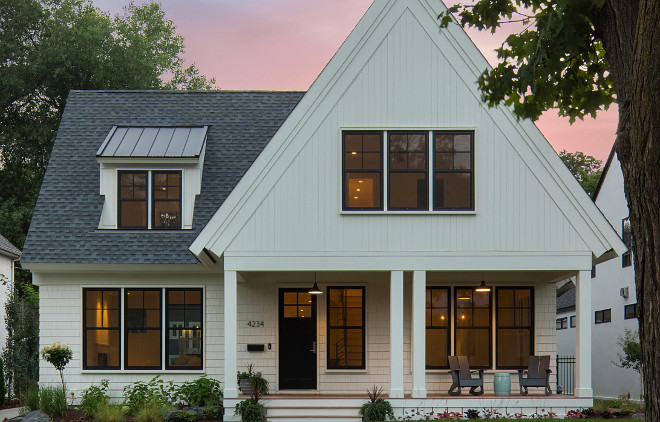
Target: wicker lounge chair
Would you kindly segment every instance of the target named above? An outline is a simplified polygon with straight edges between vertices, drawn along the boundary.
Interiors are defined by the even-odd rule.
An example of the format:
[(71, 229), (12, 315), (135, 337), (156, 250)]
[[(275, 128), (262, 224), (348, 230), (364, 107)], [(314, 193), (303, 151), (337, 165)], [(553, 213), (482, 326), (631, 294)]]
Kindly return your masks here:
[(550, 357), (549, 355), (542, 356), (530, 356), (526, 377), (523, 377), (525, 370), (519, 369), (519, 375), (520, 395), (528, 395), (528, 387), (544, 387), (546, 396), (552, 394), (552, 391), (549, 384), (550, 380)]
[[(470, 371), (467, 356), (449, 356), (448, 358), (453, 382), (448, 392), (450, 395), (454, 396), (461, 395), (461, 387), (470, 387), (469, 393), (477, 396), (483, 394), (483, 369), (479, 370), (478, 371), (478, 378), (473, 378), (471, 374), (477, 371)], [(476, 390), (480, 387), (479, 391)]]

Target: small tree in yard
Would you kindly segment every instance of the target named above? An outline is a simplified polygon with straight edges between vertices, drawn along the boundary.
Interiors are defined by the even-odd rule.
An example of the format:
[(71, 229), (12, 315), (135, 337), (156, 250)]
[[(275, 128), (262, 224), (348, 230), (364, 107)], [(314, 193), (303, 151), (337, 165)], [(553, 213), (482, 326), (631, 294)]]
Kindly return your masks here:
[(73, 355), (71, 348), (68, 344), (63, 344), (58, 341), (49, 346), (45, 346), (41, 351), (42, 358), (53, 365), (59, 372), (62, 384), (63, 391), (66, 391), (63, 376), (63, 371), (64, 369), (71, 359)]

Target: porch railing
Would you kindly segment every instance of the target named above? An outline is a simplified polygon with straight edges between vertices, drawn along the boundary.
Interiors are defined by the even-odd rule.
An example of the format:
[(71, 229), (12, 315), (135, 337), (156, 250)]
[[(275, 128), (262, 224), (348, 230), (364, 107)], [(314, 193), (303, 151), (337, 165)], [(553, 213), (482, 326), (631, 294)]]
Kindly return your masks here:
[(575, 356), (561, 356), (557, 355), (557, 364), (556, 381), (558, 392), (560, 387), (563, 395), (574, 395), (575, 381), (575, 372), (576, 360)]

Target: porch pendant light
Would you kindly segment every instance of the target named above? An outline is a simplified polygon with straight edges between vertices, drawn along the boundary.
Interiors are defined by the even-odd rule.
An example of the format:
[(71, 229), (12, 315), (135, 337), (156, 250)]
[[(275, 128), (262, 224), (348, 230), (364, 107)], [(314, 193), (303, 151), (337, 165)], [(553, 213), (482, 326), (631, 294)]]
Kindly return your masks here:
[(314, 295), (322, 294), (323, 292), (318, 286), (316, 279), (316, 271), (315, 273), (315, 279), (313, 287), (307, 292), (310, 294), (316, 294)]
[(486, 285), (484, 280), (483, 279), (479, 287), (474, 290), (477, 292), (490, 292), (491, 290), (491, 288), (487, 286)]

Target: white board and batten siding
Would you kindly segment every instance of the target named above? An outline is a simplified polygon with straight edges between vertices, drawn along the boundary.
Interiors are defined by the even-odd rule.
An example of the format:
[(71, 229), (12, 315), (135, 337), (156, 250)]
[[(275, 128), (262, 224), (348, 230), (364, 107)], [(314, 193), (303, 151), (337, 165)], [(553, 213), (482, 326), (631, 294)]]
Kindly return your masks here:
[[(589, 249), (570, 221), (531, 168), (537, 162), (527, 163), (519, 155), (526, 147), (519, 132), (505, 133), (497, 117), (480, 101), (475, 79), (471, 75), (465, 76), (465, 61), (434, 23), (436, 33), (428, 33), (429, 22), (420, 23), (420, 15), (406, 8), (394, 23), (386, 19), (379, 24), (393, 26), (334, 105), (314, 128), (311, 121), (296, 134), (293, 143), (301, 149), (226, 250), (229, 257), (243, 253), (290, 251), (346, 252), (451, 251), (585, 251)], [(342, 131), (351, 129), (475, 130), (475, 213), (427, 213), (350, 215), (341, 212), (342, 182)], [(418, 2), (405, 2), (414, 7)]]
[[(197, 274), (188, 275), (173, 273), (71, 273), (35, 274), (34, 281), (39, 285), (40, 307), (40, 349), (57, 341), (70, 344), (73, 351), (73, 358), (63, 371), (68, 393), (74, 393), (77, 402), (82, 391), (93, 383), (97, 384), (103, 379), (110, 379), (111, 396), (118, 399), (122, 396), (122, 390), (124, 386), (136, 381), (148, 381), (160, 374), (166, 380), (181, 382), (195, 379), (204, 374), (214, 378), (221, 378), (224, 364), (223, 357), (223, 292), (221, 275)], [(203, 338), (204, 342), (204, 371), (106, 370), (82, 370), (83, 336), (83, 287), (112, 288), (178, 288), (182, 287), (203, 288), (204, 304)], [(60, 384), (59, 374), (52, 365), (40, 359), (40, 385)], [(121, 346), (123, 350), (124, 340), (122, 336)]]

